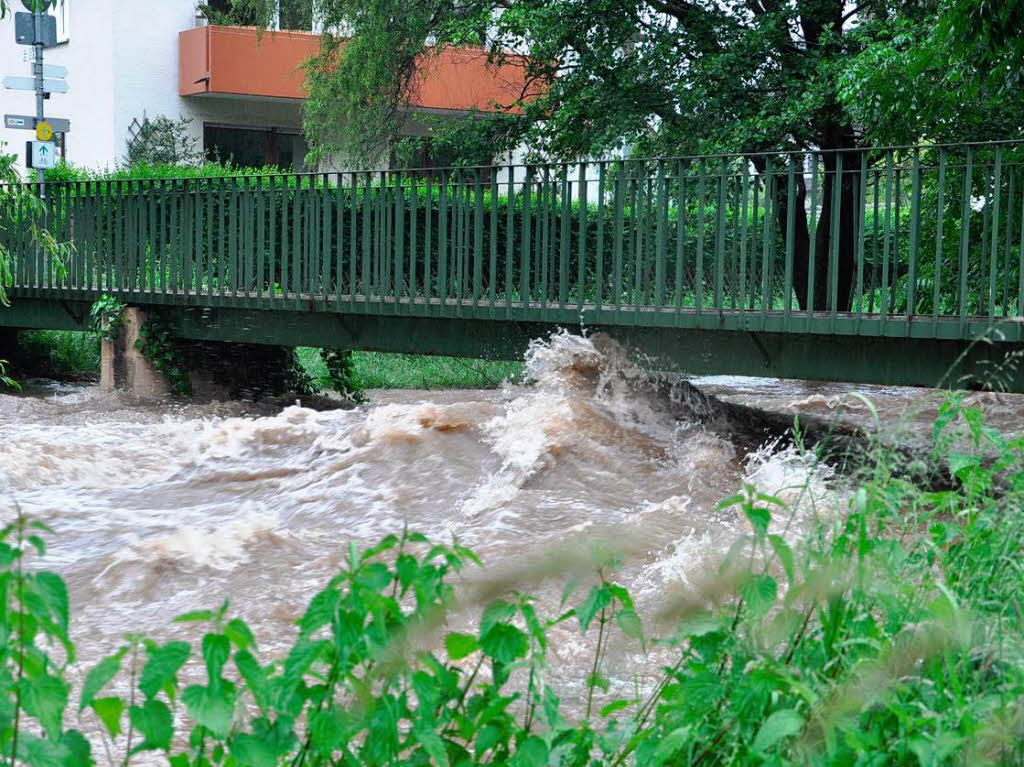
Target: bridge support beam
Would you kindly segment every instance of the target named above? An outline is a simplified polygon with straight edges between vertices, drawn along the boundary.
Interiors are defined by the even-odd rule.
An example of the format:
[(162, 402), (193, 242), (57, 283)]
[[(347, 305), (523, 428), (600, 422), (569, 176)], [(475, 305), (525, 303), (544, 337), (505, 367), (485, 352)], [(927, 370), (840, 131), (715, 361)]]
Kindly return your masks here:
[(153, 399), (165, 397), (171, 392), (165, 377), (157, 371), (136, 346), (141, 330), (147, 319), (147, 312), (137, 307), (127, 307), (124, 311), (118, 335), (114, 340), (102, 339), (101, 344), (101, 367), (100, 386), (103, 391), (121, 390), (138, 399)]

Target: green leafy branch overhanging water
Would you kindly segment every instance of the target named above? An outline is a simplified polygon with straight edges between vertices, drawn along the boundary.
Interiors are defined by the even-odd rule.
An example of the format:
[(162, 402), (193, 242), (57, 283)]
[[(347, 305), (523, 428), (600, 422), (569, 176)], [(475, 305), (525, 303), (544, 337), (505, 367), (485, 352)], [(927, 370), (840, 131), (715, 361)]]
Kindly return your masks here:
[[(834, 496), (838, 507), (796, 533), (786, 501), (747, 486), (720, 505), (739, 514), (749, 526), (714, 571), (680, 597), (663, 599), (656, 614), (645, 616), (615, 577), (619, 559), (605, 547), (545, 557), (546, 565), (509, 574), (477, 569), (478, 557), (457, 543), (442, 545), (407, 530), (363, 551), (351, 543), (340, 571), (309, 601), (287, 655), (269, 658), (228, 603), (176, 618), (197, 628), (198, 642), (160, 642), (131, 633), (72, 690), (67, 671), (75, 659), (67, 586), (58, 575), (39, 568), (51, 530), (19, 513), (0, 535), (0, 762), (37, 767), (141, 763), (143, 751), (164, 754), (172, 766), (409, 765), (538, 767), (542, 765), (893, 764), (1019, 764), (1024, 730), (1024, 615), (1020, 607), (1020, 549), (1024, 527), (1022, 440), (995, 431), (963, 395), (951, 395), (935, 418), (932, 459), (955, 476), (954, 486), (934, 492), (892, 475), (886, 448), (880, 443), (869, 473)], [(580, 630), (593, 653), (577, 695), (561, 695), (551, 681), (553, 637)], [(631, 669), (615, 667), (608, 649), (615, 642), (660, 661), (659, 677), (622, 684)], [(522, 587), (554, 576), (569, 580), (560, 613), (550, 616)], [(589, 583), (567, 570), (584, 562), (591, 573)]]

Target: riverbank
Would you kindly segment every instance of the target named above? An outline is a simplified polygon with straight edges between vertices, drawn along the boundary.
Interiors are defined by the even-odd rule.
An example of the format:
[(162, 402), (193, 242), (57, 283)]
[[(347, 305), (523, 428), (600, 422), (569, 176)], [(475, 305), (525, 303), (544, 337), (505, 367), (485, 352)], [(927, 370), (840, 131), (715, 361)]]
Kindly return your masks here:
[[(500, 388), (506, 381), (519, 382), (523, 374), (523, 363), (518, 361), (500, 361), (355, 351), (352, 357), (354, 377), (362, 389), (481, 389)], [(62, 381), (86, 381), (98, 379), (100, 365), (99, 334), (92, 332), (58, 331), (25, 331), (19, 338), (19, 369), (28, 375)], [(297, 350), (298, 358), (306, 373), (319, 389), (329, 389), (328, 370), (318, 348), (300, 346)]]

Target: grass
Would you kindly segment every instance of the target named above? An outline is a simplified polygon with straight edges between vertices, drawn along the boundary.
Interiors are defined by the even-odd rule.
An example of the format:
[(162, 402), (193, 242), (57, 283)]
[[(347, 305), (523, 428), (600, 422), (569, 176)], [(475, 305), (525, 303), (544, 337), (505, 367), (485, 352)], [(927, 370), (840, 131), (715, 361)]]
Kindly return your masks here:
[[(354, 352), (353, 357), (355, 372), (364, 389), (447, 389), (500, 387), (505, 380), (518, 381), (522, 378), (523, 366), (521, 362), (499, 361), (370, 352)], [(19, 339), (20, 366), (38, 375), (59, 378), (92, 377), (100, 372), (99, 334), (92, 332), (39, 330), (22, 332)], [(300, 362), (316, 384), (322, 388), (326, 385), (327, 368), (317, 347), (298, 347), (297, 352)]]
[[(353, 353), (353, 364), (357, 378), (364, 389), (453, 389), (498, 388), (506, 380), (516, 382), (522, 379), (523, 367), (522, 362), (484, 360), (418, 355), (358, 351)], [(320, 350), (312, 347), (298, 347), (297, 352), (300, 362), (316, 383), (323, 385), (327, 375), (327, 368), (320, 355)]]
[(69, 331), (37, 330), (22, 332), (19, 337), (19, 367), (32, 371), (36, 375), (58, 378), (78, 378), (98, 375), (100, 368), (100, 341), (98, 333), (88, 331)]

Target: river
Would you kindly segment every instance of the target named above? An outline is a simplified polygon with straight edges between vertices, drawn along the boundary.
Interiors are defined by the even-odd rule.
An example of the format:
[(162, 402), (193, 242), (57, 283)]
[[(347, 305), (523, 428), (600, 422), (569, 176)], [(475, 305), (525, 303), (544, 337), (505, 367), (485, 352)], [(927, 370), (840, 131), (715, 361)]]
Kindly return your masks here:
[[(729, 439), (664, 415), (640, 383), (651, 374), (585, 338), (564, 333), (533, 347), (526, 362), (532, 385), (489, 391), (373, 391), (363, 407), (318, 412), (295, 405), (278, 411), (244, 403), (167, 403), (139, 405), (89, 386), (35, 385), (22, 395), (0, 395), (0, 480), (12, 515), (16, 506), (55, 529), (46, 565), (66, 577), (71, 594), (73, 635), (84, 667), (116, 648), (125, 632), (136, 631), (164, 639), (187, 631), (169, 621), (182, 612), (231, 600), (233, 611), (250, 621), (265, 657), (284, 651), (293, 638), (293, 624), (312, 594), (337, 570), (350, 540), (367, 545), (406, 526), (438, 539), (456, 538), (475, 549), (487, 564), (510, 569), (568, 559), (574, 545), (597, 536), (615, 541), (627, 554), (615, 577), (633, 591), (642, 614), (670, 592), (687, 588), (745, 528), (735, 512), (715, 507), (745, 481), (793, 502), (793, 531), (812, 515), (833, 514), (842, 503), (843, 483), (831, 469), (789, 448), (767, 445), (749, 455), (739, 454)], [(927, 439), (940, 396), (921, 390), (713, 376), (694, 381), (706, 391), (726, 399), (785, 412), (836, 415), (871, 428), (876, 416), (856, 392), (872, 401), (883, 429), (910, 441)], [(570, 695), (590, 658), (574, 624), (556, 632), (552, 660)], [(1019, 432), (1022, 397), (1008, 395), (973, 395), (1001, 428)], [(609, 658), (623, 681), (643, 665), (636, 647), (623, 647)], [(536, 583), (545, 607), (555, 612), (563, 578)]]

